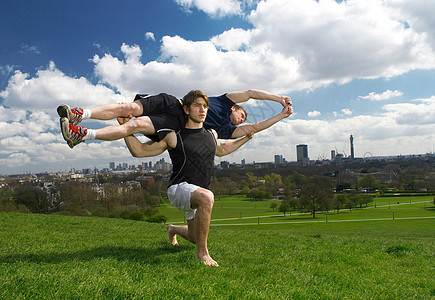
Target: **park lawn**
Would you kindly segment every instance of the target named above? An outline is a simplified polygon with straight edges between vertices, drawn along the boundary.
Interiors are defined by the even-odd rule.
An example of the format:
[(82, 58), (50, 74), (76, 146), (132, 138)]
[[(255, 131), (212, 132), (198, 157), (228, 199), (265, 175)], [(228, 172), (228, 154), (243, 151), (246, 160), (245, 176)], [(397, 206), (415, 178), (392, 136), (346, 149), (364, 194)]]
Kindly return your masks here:
[[(278, 210), (273, 211), (270, 207), (270, 205), (274, 200), (253, 201), (245, 196), (239, 195), (235, 195), (230, 197), (216, 197), (211, 218), (228, 218), (249, 216), (268, 215), (274, 215), (279, 214)], [(160, 213), (168, 216), (168, 222), (183, 222), (185, 214), (179, 210), (175, 208), (169, 203), (163, 203), (158, 208)]]
[[(271, 200), (271, 199), (260, 201), (254, 201), (243, 195), (234, 195), (230, 197), (216, 197), (212, 214), (212, 219), (240, 218), (262, 216), (272, 216), (281, 214), (278, 209), (272, 210), (269, 205), (277, 200)], [(380, 209), (392, 209), (397, 210), (406, 207), (406, 204), (417, 205), (421, 204), (421, 207), (433, 207), (433, 196), (414, 196), (412, 197), (379, 197), (375, 198), (373, 203), (368, 204), (368, 207)], [(184, 213), (175, 208), (169, 203), (164, 203), (159, 208), (160, 213), (165, 214), (168, 218), (168, 222), (184, 222)], [(387, 212), (384, 217), (390, 217)], [(339, 212), (349, 211), (344, 209)], [(352, 212), (359, 210), (354, 208)], [(297, 213), (292, 210), (292, 214)]]
[(398, 197), (375, 197), (373, 198), (373, 202), (368, 205), (373, 206), (375, 206), (375, 204), (378, 206), (382, 205), (397, 204), (409, 203), (410, 204), (418, 202), (423, 202), (425, 201), (433, 203), (434, 196), (402, 196)]
[(292, 299), (427, 299), (435, 297), (434, 271), (435, 237), (433, 219), (336, 223), (330, 222), (249, 226), (211, 227), (209, 239), (210, 254), (221, 264), (219, 268), (206, 267), (194, 260), (195, 246), (181, 239), (179, 248), (169, 245), (164, 225), (128, 220), (102, 218), (10, 213), (0, 213), (0, 234), (2, 241), (0, 245), (0, 299), (105, 299), (109, 298), (124, 299)]
[(416, 203), (418, 204), (393, 205), (389, 208), (388, 206), (384, 207), (371, 207), (351, 210), (347, 209), (341, 210), (337, 213), (336, 211), (330, 211), (326, 214), (325, 212), (317, 212), (314, 219), (310, 213), (295, 213), (295, 212), (277, 215), (269, 216), (265, 215), (253, 217), (239, 217), (219, 219), (212, 219), (212, 224), (218, 224), (222, 225), (227, 224), (244, 224), (281, 223), (312, 222), (323, 222), (367, 220), (396, 220), (406, 218), (431, 218), (435, 221), (435, 207), (426, 207), (421, 203)]

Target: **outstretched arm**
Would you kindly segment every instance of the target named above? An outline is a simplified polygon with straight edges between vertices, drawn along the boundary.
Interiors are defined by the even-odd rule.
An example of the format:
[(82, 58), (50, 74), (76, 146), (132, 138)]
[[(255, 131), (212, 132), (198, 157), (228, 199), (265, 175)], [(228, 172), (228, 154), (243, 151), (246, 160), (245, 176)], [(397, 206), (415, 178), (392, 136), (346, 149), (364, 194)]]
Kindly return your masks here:
[[(218, 140), (217, 139), (217, 144), (216, 155), (220, 157), (227, 155), (235, 151), (251, 139), (253, 138), (254, 134), (254, 132), (252, 132), (248, 134), (244, 136), (244, 137), (234, 141), (226, 143), (222, 143)], [(217, 137), (217, 134), (215, 134), (215, 137)]]
[(289, 105), (285, 106), (282, 111), (278, 114), (268, 119), (259, 122), (253, 123), (244, 124), (240, 125), (236, 128), (232, 134), (232, 138), (238, 138), (243, 136), (251, 132), (255, 132), (256, 133), (266, 129), (283, 119), (288, 117), (289, 116), (294, 112), (290, 103)]
[(250, 99), (265, 100), (269, 100), (277, 102), (281, 104), (282, 104), (284, 108), (286, 105), (291, 104), (291, 98), (287, 96), (281, 96), (264, 91), (260, 90), (252, 89), (248, 89), (250, 90), (240, 91), (230, 92), (226, 94), (227, 97), (235, 103), (239, 103), (247, 101)]

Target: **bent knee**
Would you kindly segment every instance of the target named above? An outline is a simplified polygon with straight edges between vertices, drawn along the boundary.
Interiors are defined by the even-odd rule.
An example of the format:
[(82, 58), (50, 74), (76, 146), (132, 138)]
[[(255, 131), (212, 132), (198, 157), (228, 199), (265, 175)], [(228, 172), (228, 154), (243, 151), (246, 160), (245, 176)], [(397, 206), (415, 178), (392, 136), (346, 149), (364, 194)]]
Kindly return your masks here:
[(142, 111), (143, 111), (141, 104), (136, 102), (124, 103), (120, 104), (121, 106), (121, 111), (123, 116), (127, 117), (132, 116), (137, 117), (142, 115)]
[(125, 126), (128, 128), (128, 132), (131, 134), (137, 133), (148, 134), (155, 134), (155, 129), (149, 117), (139, 117), (134, 119), (133, 119), (126, 123), (125, 122)]
[(197, 189), (194, 193), (194, 195), (195, 199), (198, 204), (198, 206), (203, 206), (212, 208), (214, 203), (214, 194), (209, 190), (201, 188), (202, 189)]

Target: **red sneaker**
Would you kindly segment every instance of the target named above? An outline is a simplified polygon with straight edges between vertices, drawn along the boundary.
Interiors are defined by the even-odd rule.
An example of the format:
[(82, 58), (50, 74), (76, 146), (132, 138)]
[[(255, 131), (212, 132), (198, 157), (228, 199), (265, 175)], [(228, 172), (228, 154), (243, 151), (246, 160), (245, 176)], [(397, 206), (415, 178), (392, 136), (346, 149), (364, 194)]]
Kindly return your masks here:
[(79, 126), (77, 126), (69, 122), (69, 121), (66, 117), (62, 117), (60, 120), (61, 129), (63, 137), (71, 149), (80, 143), (84, 141), (83, 139), (84, 137), (87, 133), (87, 128)]
[(79, 107), (76, 107), (72, 109), (71, 110), (68, 105), (64, 104), (57, 108), (58, 115), (62, 118), (64, 117), (68, 119), (71, 124), (75, 125), (79, 124), (82, 120), (83, 113), (83, 109)]

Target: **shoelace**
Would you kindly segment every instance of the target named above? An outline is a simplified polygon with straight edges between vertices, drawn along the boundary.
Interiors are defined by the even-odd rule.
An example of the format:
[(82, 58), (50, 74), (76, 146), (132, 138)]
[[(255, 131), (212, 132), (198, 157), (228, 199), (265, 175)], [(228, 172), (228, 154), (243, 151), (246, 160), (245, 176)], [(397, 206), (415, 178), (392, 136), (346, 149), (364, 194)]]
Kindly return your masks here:
[(81, 122), (83, 113), (83, 109), (79, 107), (78, 107), (71, 109), (72, 114), (72, 118), (71, 123), (75, 125)]
[(86, 134), (87, 133), (87, 129), (83, 127), (77, 126), (74, 125), (70, 123), (69, 126), (69, 133), (73, 142), (81, 142), (83, 138)]

